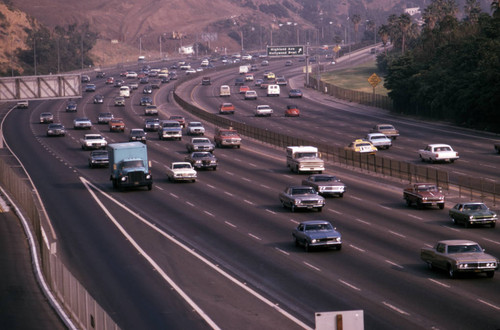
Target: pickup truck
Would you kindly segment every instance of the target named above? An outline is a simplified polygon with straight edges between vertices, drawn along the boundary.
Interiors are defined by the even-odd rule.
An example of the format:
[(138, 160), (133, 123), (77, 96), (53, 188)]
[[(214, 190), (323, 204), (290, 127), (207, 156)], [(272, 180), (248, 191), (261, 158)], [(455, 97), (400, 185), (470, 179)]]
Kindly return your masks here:
[(100, 134), (85, 134), (83, 138), (80, 139), (81, 147), (83, 150), (92, 149), (106, 149), (107, 143), (106, 139)]
[(214, 136), (214, 140), (217, 147), (221, 148), (222, 147), (233, 147), (240, 148), (241, 146), (241, 138), (237, 131), (231, 128), (227, 129), (225, 129), (217, 128)]
[(190, 162), (173, 162), (170, 167), (166, 169), (168, 179), (171, 181), (186, 181), (195, 182), (197, 177), (197, 172), (192, 166)]
[(445, 205), (445, 198), (442, 189), (431, 183), (413, 183), (404, 188), (403, 195), (407, 205), (410, 206), (415, 203), (419, 209), (423, 207), (428, 206), (436, 205), (441, 209), (443, 209)]
[(498, 266), (498, 259), (490, 255), (485, 253), (478, 243), (467, 240), (444, 240), (439, 242), (432, 248), (422, 248), (420, 253), (422, 261), (426, 262), (430, 269), (437, 268), (447, 271), (450, 278), (455, 278), (458, 273), (485, 273), (487, 277), (492, 278)]

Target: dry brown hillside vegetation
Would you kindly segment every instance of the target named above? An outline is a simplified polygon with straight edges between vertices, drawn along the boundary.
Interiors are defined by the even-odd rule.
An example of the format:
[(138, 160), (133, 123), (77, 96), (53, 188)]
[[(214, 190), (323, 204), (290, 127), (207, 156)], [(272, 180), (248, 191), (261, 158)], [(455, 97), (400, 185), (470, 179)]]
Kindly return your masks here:
[(15, 50), (19, 48), (24, 49), (26, 48), (25, 42), (27, 34), (25, 29), (31, 29), (33, 23), (30, 20), (26, 13), (19, 10), (13, 10), (7, 7), (4, 3), (0, 3), (0, 50), (0, 72), (10, 72), (20, 68), (14, 55)]

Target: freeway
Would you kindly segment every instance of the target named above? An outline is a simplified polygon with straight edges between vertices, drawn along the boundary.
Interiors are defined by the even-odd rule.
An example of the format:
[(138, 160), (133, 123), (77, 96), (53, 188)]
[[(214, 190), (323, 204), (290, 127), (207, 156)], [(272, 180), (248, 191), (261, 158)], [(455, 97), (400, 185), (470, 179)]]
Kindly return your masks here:
[[(390, 123), (399, 129), (401, 135), (389, 150), (383, 150), (378, 153), (384, 157), (422, 165), (448, 171), (453, 181), (455, 173), (476, 178), (481, 177), (491, 181), (499, 181), (500, 163), (493, 144), (498, 140), (498, 135), (459, 128), (444, 122), (432, 122), (392, 115), (385, 111), (353, 104), (338, 102), (321, 94), (315, 93), (313, 98), (307, 96), (302, 99), (286, 99), (290, 86), (283, 87), (280, 98), (266, 97), (266, 90), (254, 87), (252, 82), (247, 83), (251, 88), (256, 90), (259, 95), (257, 100), (245, 100), (238, 92), (239, 86), (234, 86), (234, 81), (238, 74), (235, 68), (231, 74), (223, 73), (212, 77), (213, 82), (211, 86), (202, 86), (196, 80), (182, 86), (176, 91), (184, 98), (189, 100), (209, 112), (216, 113), (220, 102), (232, 102), (236, 108), (234, 120), (288, 134), (292, 136), (298, 136), (322, 143), (343, 147), (358, 138), (363, 138), (376, 123)], [(460, 154), (460, 159), (453, 164), (436, 164), (422, 163), (418, 155), (418, 150), (431, 143), (443, 143), (451, 145)], [(278, 76), (283, 75), (287, 77), (294, 88), (301, 88), (304, 82), (301, 63), (295, 63), (295, 68), (291, 69), (281, 61), (267, 67), (263, 67), (254, 74), (258, 78), (262, 78), (264, 69), (272, 71)], [(274, 110), (275, 114), (272, 119), (254, 117), (253, 112), (257, 104), (269, 104)], [(284, 111), (287, 104), (296, 104), (301, 111), (301, 118), (284, 118)], [(222, 84), (233, 86), (232, 96), (228, 99), (218, 97), (218, 87)]]
[[(242, 149), (217, 149), (215, 153), (220, 163), (217, 171), (200, 171), (197, 183), (178, 184), (167, 182), (164, 169), (170, 162), (183, 159), (186, 154), (185, 141), (159, 141), (153, 133), (148, 142), (149, 154), (153, 161), (154, 186), (152, 191), (112, 191), (107, 169), (88, 169), (87, 152), (81, 151), (78, 141), (86, 132), (71, 129), (75, 114), (66, 113), (62, 101), (34, 102), (30, 110), (16, 110), (9, 115), (3, 128), (6, 142), (18, 154), (37, 186), (60, 240), (64, 257), (75, 275), (122, 328), (178, 329), (183, 328), (248, 328), (281, 329), (314, 327), (315, 312), (363, 309), (366, 329), (385, 329), (470, 328), (495, 329), (500, 326), (499, 280), (473, 277), (456, 280), (447, 279), (446, 274), (428, 270), (418, 256), (419, 249), (443, 238), (465, 238), (477, 241), (493, 255), (500, 256), (500, 240), (496, 230), (455, 228), (448, 219), (446, 210), (406, 208), (402, 199), (402, 183), (381, 177), (374, 177), (333, 164), (327, 164), (327, 172), (336, 174), (347, 184), (348, 190), (344, 198), (328, 198), (324, 212), (290, 212), (279, 205), (278, 194), (288, 183), (299, 183), (304, 176), (291, 174), (287, 171), (282, 150), (244, 139)], [(300, 220), (325, 219), (333, 222), (344, 238), (344, 250), (306, 253), (292, 243), (291, 231)], [(105, 94), (105, 105), (91, 104), (92, 93), (85, 93), (77, 111), (95, 120), (98, 112), (106, 109), (125, 119), (128, 128), (143, 126), (142, 107), (138, 106), (140, 93), (134, 92), (125, 108), (113, 107), (111, 101), (117, 90), (98, 81), (98, 91)], [(310, 110), (310, 115), (299, 118), (258, 118), (264, 124), (278, 122), (272, 129), (296, 131), (302, 129), (310, 137), (319, 129), (313, 117), (325, 112), (323, 108)], [(65, 138), (46, 138), (44, 125), (37, 122), (42, 111), (52, 111), (69, 129)], [(368, 118), (364, 106), (350, 111), (333, 111), (338, 118), (320, 117), (342, 127), (344, 140), (346, 134), (356, 134), (357, 125), (342, 124), (339, 119)], [(171, 84), (154, 93), (155, 102), (160, 108), (160, 117), (184, 113), (172, 101)], [(105, 125), (94, 125), (92, 131), (104, 134), (110, 142), (127, 141), (127, 133), (110, 133)], [(243, 102), (231, 97), (245, 115), (235, 114), (250, 122), (257, 120)], [(197, 87), (193, 86), (196, 103), (218, 105), (218, 97), (196, 95)], [(273, 107), (283, 107), (282, 98), (273, 98)], [(300, 106), (320, 106), (305, 98)], [(222, 75), (218, 78), (230, 83), (234, 77)], [(206, 124), (209, 138), (215, 128)], [(457, 200), (457, 196), (449, 192), (449, 202)], [(331, 125), (326, 136), (333, 134)]]

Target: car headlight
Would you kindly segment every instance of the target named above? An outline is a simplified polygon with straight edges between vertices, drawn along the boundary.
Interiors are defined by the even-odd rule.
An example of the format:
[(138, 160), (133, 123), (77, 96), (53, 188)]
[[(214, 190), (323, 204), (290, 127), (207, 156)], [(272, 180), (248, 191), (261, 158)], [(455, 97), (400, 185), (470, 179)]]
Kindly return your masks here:
[(122, 178), (121, 176), (121, 181), (124, 182), (126, 182), (128, 178), (127, 176), (123, 176)]
[(312, 243), (314, 243), (312, 244), (316, 243), (320, 241), (317, 239), (312, 239), (311, 242)]
[(471, 214), (469, 217), (469, 220), (473, 220), (474, 218), (473, 214), (472, 216)]
[(151, 174), (147, 174), (146, 177), (147, 180), (150, 180), (152, 178)]
[(198, 160), (194, 163), (199, 164), (203, 163), (202, 162), (201, 160)]
[(336, 240), (337, 242), (341, 242), (341, 237), (337, 237)]

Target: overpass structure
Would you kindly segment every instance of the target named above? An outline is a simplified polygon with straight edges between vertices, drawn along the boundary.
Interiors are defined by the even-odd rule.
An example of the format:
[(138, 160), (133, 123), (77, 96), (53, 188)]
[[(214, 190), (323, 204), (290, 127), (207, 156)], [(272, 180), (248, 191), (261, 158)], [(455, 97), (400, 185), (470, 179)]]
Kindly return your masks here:
[(0, 101), (30, 100), (45, 99), (78, 98), (82, 96), (81, 78), (81, 74), (63, 74), (61, 75), (23, 76), (4, 78), (0, 78)]

